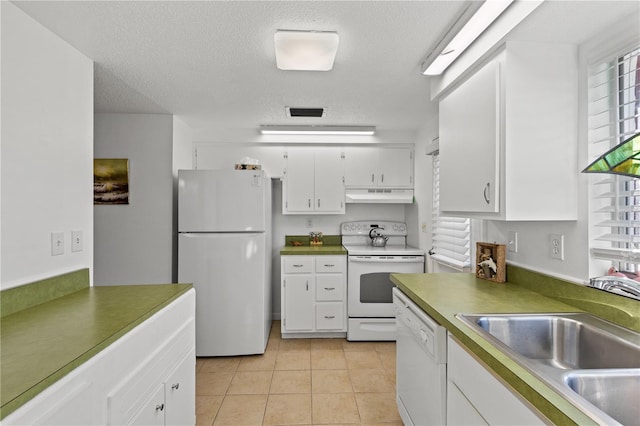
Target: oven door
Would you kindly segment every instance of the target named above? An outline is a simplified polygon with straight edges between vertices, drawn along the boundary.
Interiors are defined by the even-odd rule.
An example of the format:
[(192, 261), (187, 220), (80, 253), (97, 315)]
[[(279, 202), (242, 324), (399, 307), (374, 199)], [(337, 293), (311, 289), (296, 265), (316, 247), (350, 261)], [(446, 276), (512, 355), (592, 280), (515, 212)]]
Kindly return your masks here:
[(348, 317), (353, 318), (361, 317), (382, 318), (395, 318), (395, 311), (393, 306), (392, 289), (396, 286), (391, 281), (389, 275), (393, 273), (424, 273), (424, 256), (348, 256), (348, 277), (347, 281), (348, 295)]

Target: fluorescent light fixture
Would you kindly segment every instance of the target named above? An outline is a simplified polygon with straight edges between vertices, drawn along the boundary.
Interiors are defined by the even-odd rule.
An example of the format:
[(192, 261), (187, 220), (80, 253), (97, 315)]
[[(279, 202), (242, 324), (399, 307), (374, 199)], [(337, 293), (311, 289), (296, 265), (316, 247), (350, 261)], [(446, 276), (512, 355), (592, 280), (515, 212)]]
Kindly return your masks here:
[(337, 51), (339, 40), (337, 32), (277, 30), (274, 36), (276, 63), (278, 68), (282, 70), (321, 71), (327, 71), (332, 69)]
[(264, 135), (373, 135), (375, 132), (375, 126), (315, 126), (273, 125), (260, 125), (260, 133)]
[(433, 51), (427, 58), (422, 66), (422, 73), (425, 75), (439, 75), (474, 41), (503, 13), (514, 0), (485, 0), (482, 4), (469, 19), (466, 23), (439, 53), (434, 59)]

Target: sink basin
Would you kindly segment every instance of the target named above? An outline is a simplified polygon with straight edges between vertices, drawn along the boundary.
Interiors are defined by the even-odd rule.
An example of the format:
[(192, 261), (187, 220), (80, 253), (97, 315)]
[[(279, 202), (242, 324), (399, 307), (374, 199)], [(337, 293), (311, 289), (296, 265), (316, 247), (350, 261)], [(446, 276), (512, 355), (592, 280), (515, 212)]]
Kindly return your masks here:
[(638, 368), (640, 368), (640, 335), (588, 314), (577, 313), (575, 314), (502, 314), (480, 315), (460, 315), (461, 319), (489, 336), (523, 357), (555, 368), (568, 369)]
[(627, 425), (638, 424), (640, 420), (640, 369), (633, 370), (609, 370), (573, 372), (565, 374), (564, 381), (568, 387), (603, 412), (607, 414), (622, 424)]
[(456, 316), (509, 356), (516, 362), (553, 388), (598, 423), (610, 425), (619, 424), (639, 424), (640, 412), (640, 333), (616, 325), (587, 313), (547, 313), (543, 314), (460, 314)]

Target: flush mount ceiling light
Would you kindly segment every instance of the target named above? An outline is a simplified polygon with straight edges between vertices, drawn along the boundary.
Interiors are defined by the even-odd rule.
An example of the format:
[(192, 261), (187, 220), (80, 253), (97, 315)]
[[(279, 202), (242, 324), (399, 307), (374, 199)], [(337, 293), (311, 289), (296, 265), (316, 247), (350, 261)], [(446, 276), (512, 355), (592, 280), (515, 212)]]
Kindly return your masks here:
[[(425, 60), (422, 65), (422, 74), (432, 76), (439, 75), (474, 41), (502, 14), (514, 0), (486, 0), (477, 8), (478, 3), (473, 2), (471, 6), (465, 10), (449, 32)], [(459, 23), (463, 22), (468, 19), (462, 28), (456, 32), (456, 27), (460, 27)], [(472, 14), (470, 18), (467, 15)]]
[(280, 126), (276, 125), (262, 125), (260, 128), (260, 133), (264, 135), (373, 135), (375, 132), (375, 126), (304, 126), (284, 125)]
[(278, 30), (274, 36), (276, 60), (277, 67), (282, 70), (319, 71), (327, 71), (332, 69), (337, 51), (339, 40), (337, 32), (308, 31)]

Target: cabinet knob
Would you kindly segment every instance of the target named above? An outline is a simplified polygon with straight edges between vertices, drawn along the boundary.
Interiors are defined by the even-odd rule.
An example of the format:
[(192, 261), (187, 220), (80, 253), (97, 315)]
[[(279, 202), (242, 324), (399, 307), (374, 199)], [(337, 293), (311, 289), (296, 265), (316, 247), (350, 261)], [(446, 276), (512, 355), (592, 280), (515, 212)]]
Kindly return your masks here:
[(489, 194), (490, 186), (490, 182), (488, 182), (485, 187), (483, 193), (484, 199), (487, 204), (490, 204), (490, 200), (488, 194)]
[(176, 383), (172, 385), (171, 388), (171, 389), (178, 390), (179, 388), (179, 383)]
[(163, 411), (165, 406), (163, 402), (162, 404), (160, 404), (156, 405), (156, 411)]

